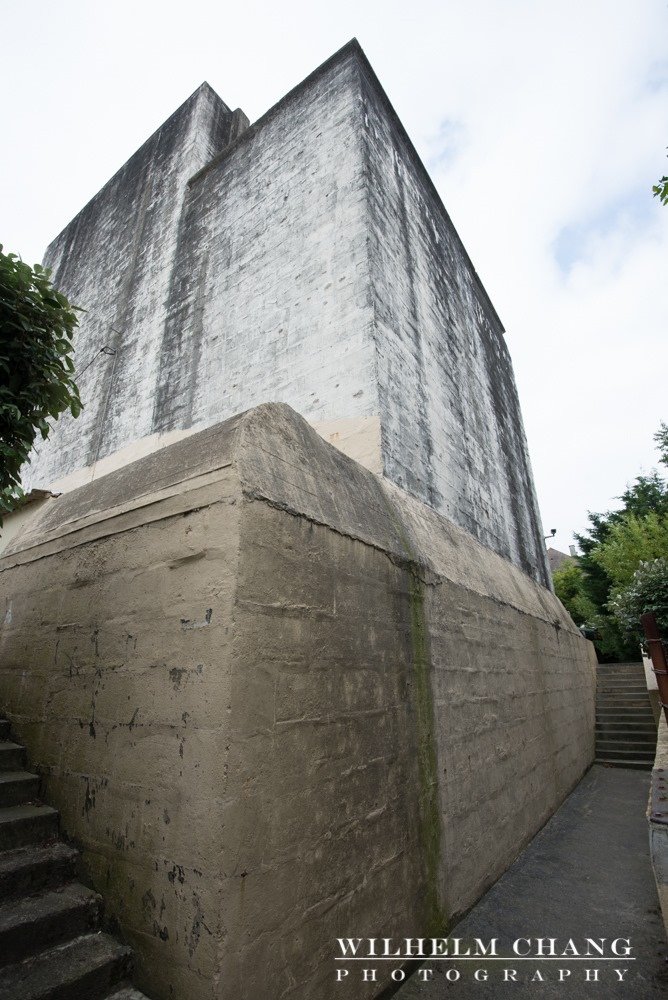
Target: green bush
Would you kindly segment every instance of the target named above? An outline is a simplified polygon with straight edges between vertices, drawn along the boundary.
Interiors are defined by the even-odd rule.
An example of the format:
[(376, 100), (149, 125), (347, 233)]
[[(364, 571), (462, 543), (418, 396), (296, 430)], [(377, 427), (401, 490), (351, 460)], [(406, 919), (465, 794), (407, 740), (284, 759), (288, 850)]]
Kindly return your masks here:
[(639, 617), (646, 612), (654, 612), (661, 635), (668, 638), (668, 558), (663, 557), (640, 563), (629, 585), (618, 591), (609, 603), (610, 610), (626, 636), (630, 638), (643, 639), (643, 633)]
[(48, 418), (56, 419), (67, 409), (76, 418), (82, 407), (74, 376), (72, 336), (78, 322), (75, 309), (51, 283), (49, 270), (37, 265), (33, 268), (22, 262), (16, 254), (4, 254), (0, 245), (0, 516), (13, 509), (22, 496), (20, 470), (27, 461), (38, 432), (46, 439), (50, 429)]

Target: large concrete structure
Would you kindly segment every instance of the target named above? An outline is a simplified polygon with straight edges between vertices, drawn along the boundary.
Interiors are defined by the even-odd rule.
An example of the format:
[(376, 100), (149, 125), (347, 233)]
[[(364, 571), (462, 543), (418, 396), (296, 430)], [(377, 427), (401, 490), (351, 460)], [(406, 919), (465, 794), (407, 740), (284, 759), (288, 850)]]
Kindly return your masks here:
[(65, 490), (24, 511), (0, 560), (0, 702), (63, 817), (65, 832), (80, 844), (90, 879), (140, 958), (140, 983), (154, 1000), (369, 1000), (381, 988), (375, 983), (336, 984), (336, 937), (440, 935), (503, 871), (576, 783), (593, 758), (594, 664), (591, 650), (552, 592), (516, 392), (501, 325), (426, 173), (358, 45), (351, 42), (252, 126), (204, 85), (158, 130), (53, 243), (47, 255), (56, 283), (85, 308), (76, 355), (86, 409), (77, 422), (62, 419), (31, 465), (29, 486)]
[(568, 793), (592, 760), (595, 670), (591, 650), (553, 594), (444, 517), (331, 447), (288, 407), (271, 404), (234, 417), (45, 504), (14, 538), (0, 562), (3, 619), (0, 631), (0, 702), (45, 780), (47, 797), (61, 809), (65, 831), (81, 845), (89, 876), (140, 958), (140, 985), (156, 1000), (367, 1000), (386, 983), (336, 983), (337, 937), (439, 936), (502, 872)]
[(84, 309), (76, 359), (86, 408), (77, 422), (62, 418), (26, 474), (32, 487), (72, 488), (173, 440), (265, 401), (287, 401), (330, 441), (449, 518), (544, 585), (551, 586), (518, 400), (502, 326), (426, 171), (357, 43), (352, 41), (249, 128), (241, 111), (232, 112), (205, 83), (139, 150), (55, 240), (45, 257), (59, 286)]

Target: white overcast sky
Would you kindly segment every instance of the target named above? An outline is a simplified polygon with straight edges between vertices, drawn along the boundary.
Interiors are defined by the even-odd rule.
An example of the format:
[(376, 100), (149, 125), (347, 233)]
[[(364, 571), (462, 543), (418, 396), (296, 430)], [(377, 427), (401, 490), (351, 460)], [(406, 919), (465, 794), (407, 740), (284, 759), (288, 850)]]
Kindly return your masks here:
[(90, 0), (0, 0), (0, 65), (2, 69), (0, 188), (0, 241), (31, 263), (40, 260), (47, 244), (135, 150), (204, 79), (233, 107), (241, 107), (253, 121), (352, 36), (359, 39), (432, 177), (508, 332), (545, 530), (558, 528), (554, 546), (566, 550), (574, 532), (587, 527), (586, 510), (606, 510), (634, 475), (657, 464), (651, 435), (668, 416), (668, 213), (651, 194), (651, 186), (668, 167), (668, 0), (474, 0), (338, 2), (167, 0), (101, 3)]

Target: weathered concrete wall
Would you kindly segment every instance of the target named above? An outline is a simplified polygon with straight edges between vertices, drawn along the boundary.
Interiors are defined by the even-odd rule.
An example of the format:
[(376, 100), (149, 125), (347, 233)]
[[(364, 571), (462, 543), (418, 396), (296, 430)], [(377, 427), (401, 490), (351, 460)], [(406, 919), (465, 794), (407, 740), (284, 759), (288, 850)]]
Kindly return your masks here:
[(204, 274), (198, 290), (180, 297), (178, 320), (164, 330), (161, 372), (153, 418), (155, 429), (169, 429), (191, 420), (208, 424), (268, 400), (287, 401), (310, 421), (378, 414), (367, 273), (364, 179), (357, 125), (358, 113), (354, 55), (350, 52), (286, 98), (246, 133), (241, 142), (192, 180), (184, 206), (183, 242), (179, 262), (184, 276)]
[[(165, 436), (207, 426), (267, 400), (288, 402), (315, 425), (378, 422), (384, 474), (418, 498), (432, 505), (547, 586), (551, 585), (511, 365), (498, 319), (427, 174), (358, 45), (351, 42), (230, 144), (230, 111), (205, 86), (156, 134), (58, 239), (47, 256), (64, 291), (91, 311), (84, 317), (77, 365), (86, 365), (105, 342), (118, 354), (97, 360), (83, 376), (84, 416), (76, 422), (61, 421), (27, 476), (34, 485), (65, 487), (92, 478), (105, 459), (125, 460), (136, 444), (143, 453), (166, 443)], [(362, 459), (348, 435), (339, 434), (336, 446)], [(368, 463), (375, 471), (379, 463), (375, 447)]]
[[(1, 576), (10, 589), (4, 606), (2, 698), (34, 764), (44, 776), (47, 798), (60, 806), (62, 828), (82, 846), (88, 873), (139, 954), (149, 994), (157, 998), (211, 996), (223, 923), (221, 886), (230, 861), (221, 850), (229, 712), (231, 624), (237, 569), (238, 531), (237, 484), (224, 467), (207, 477), (211, 484), (200, 489), (192, 482), (181, 488), (175, 475), (163, 482), (139, 475), (135, 491), (122, 472), (56, 500), (43, 528), (35, 527), (37, 546), (16, 556), (26, 564)], [(103, 495), (113, 477), (120, 490), (116, 496)]]
[[(359, 149), (355, 55), (350, 51), (314, 75), (200, 171), (226, 143), (228, 110), (206, 85), (154, 136), (50, 247), (45, 261), (54, 268), (54, 280), (75, 300), (90, 309), (82, 320), (77, 367), (84, 367), (116, 329), (111, 342), (117, 358), (101, 358), (83, 375), (84, 418), (59, 425), (28, 471), (29, 481), (54, 483), (61, 489), (95, 476), (93, 464), (138, 441), (145, 451), (163, 445), (166, 435), (208, 426), (265, 400), (288, 401), (313, 423), (344, 419), (338, 445), (347, 449), (346, 421), (378, 418), (367, 270), (363, 167)], [(148, 223), (134, 221), (146, 202), (152, 211)], [(173, 162), (166, 161), (162, 131), (168, 131)]]
[(385, 475), (468, 530), (484, 544), (512, 560), (545, 586), (552, 587), (511, 361), (499, 319), (422, 164), (368, 65), (360, 62), (364, 147), (368, 180), (370, 253)]
[(265, 406), (183, 440), (54, 501), (38, 512), (0, 560), (0, 588), (5, 610), (0, 640), (0, 703), (44, 776), (49, 797), (62, 809), (65, 830), (82, 844), (88, 869), (139, 955), (143, 984), (156, 1000), (334, 998), (334, 942), (338, 936), (415, 936), (443, 930), (447, 920), (472, 904), (562, 800), (593, 758), (594, 667), (590, 649), (552, 594), (438, 514), (335, 450), (286, 406)]
[[(167, 317), (179, 308), (182, 292), (173, 285), (172, 270), (178, 258), (184, 194), (188, 179), (238, 134), (244, 123), (242, 112), (232, 112), (207, 84), (203, 84), (144, 144), (85, 207), (47, 249), (45, 264), (53, 269), (53, 283), (65, 291), (71, 301), (84, 308), (76, 341), (76, 368), (82, 372), (80, 387), (85, 409), (77, 420), (62, 415), (50, 439), (39, 444), (26, 473), (31, 483), (56, 482), (72, 471), (86, 469), (92, 479), (97, 460), (152, 432), (152, 401), (160, 358), (159, 350)], [(114, 356), (99, 354), (103, 346), (116, 352)]]

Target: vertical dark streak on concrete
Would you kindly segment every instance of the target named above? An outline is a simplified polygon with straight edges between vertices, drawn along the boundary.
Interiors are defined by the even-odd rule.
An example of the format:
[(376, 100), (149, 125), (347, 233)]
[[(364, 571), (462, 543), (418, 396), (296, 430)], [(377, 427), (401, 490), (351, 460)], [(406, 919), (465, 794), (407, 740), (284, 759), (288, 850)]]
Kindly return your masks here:
[(190, 342), (191, 342), (191, 357), (190, 361), (191, 375), (185, 387), (185, 406), (183, 416), (184, 425), (189, 428), (192, 424), (195, 394), (198, 382), (198, 375), (201, 357), (204, 332), (204, 316), (206, 300), (207, 279), (210, 255), (208, 246), (204, 245), (199, 265), (196, 286)]
[(199, 338), (195, 337), (194, 311), (200, 275), (205, 276), (206, 267), (200, 262), (200, 249), (203, 227), (199, 201), (202, 190), (202, 185), (197, 190), (187, 192), (183, 204), (179, 223), (177, 240), (166, 303), (166, 313), (159, 355), (160, 359), (159, 372), (155, 393), (151, 428), (153, 432), (164, 432), (178, 427), (184, 429), (188, 427), (188, 409), (192, 410), (196, 365), (201, 354), (201, 340), (203, 329), (203, 302), (200, 312)]
[(87, 458), (89, 464), (95, 463), (99, 457), (105, 453), (105, 436), (108, 441), (110, 428), (108, 403), (112, 396), (114, 384), (122, 375), (124, 342), (131, 342), (132, 334), (129, 328), (132, 312), (132, 293), (135, 281), (138, 256), (144, 244), (145, 226), (148, 206), (153, 192), (153, 175), (146, 164), (138, 188), (141, 191), (138, 210), (135, 217), (133, 233), (120, 290), (112, 323), (109, 327), (106, 339), (107, 345), (115, 351), (114, 364), (105, 368), (102, 399), (106, 400), (103, 414), (99, 423), (98, 434), (90, 437)]
[[(179, 220), (175, 251), (173, 255), (165, 311), (165, 319), (159, 353), (159, 374), (155, 390), (151, 431), (161, 433), (177, 428), (186, 429), (192, 425), (198, 370), (201, 358), (204, 335), (205, 292), (210, 250), (206, 244), (207, 220), (212, 217), (212, 206), (205, 204), (210, 188), (205, 179), (185, 191)], [(220, 150), (225, 148), (234, 130), (244, 126), (239, 113), (222, 113), (219, 108), (210, 126), (209, 139)]]
[[(248, 121), (241, 112), (232, 112), (206, 83), (193, 93), (114, 175), (48, 247), (44, 263), (52, 268), (56, 285), (76, 304), (84, 308), (75, 337), (77, 371), (88, 365), (81, 389), (85, 409), (78, 421), (62, 417), (33, 466), (34, 481), (44, 483), (91, 464), (91, 456), (105, 456), (128, 442), (128, 428), (141, 437), (146, 430), (135, 422), (141, 414), (141, 400), (151, 400), (157, 368), (153, 342), (160, 337), (163, 310), (184, 190), (188, 179), (228, 142), (232, 127), (238, 133)], [(117, 350), (114, 359), (99, 355), (103, 346)], [(144, 420), (150, 421), (150, 408)]]
[(553, 583), (547, 560), (545, 540), (543, 535), (542, 520), (539, 509), (532, 474), (529, 454), (525, 436), (519, 399), (512, 372), (511, 360), (508, 358), (509, 378), (509, 393), (511, 393), (514, 418), (513, 429), (516, 442), (516, 453), (521, 481), (521, 495), (527, 507), (527, 534), (532, 540), (531, 561), (532, 567), (537, 567), (538, 572), (531, 568), (528, 573), (549, 589), (553, 591)]
[[(377, 274), (375, 264), (374, 240), (377, 240), (372, 198), (373, 172), (371, 152), (368, 131), (366, 124), (368, 117), (368, 108), (364, 77), (361, 65), (356, 61), (354, 65), (354, 79), (357, 92), (357, 126), (359, 133), (359, 147), (362, 166), (361, 170), (364, 194), (364, 207), (366, 238), (366, 259), (368, 283), (366, 304), (370, 307), (372, 327), (370, 334), (374, 346), (373, 361), (379, 419), (381, 411), (378, 330), (378, 299)], [(386, 420), (379, 420), (380, 430), (380, 448), (383, 471), (386, 472), (386, 457), (391, 449)]]
[(426, 388), (427, 373), (425, 367), (424, 353), (416, 290), (416, 283), (411, 240), (410, 224), (406, 202), (406, 194), (397, 152), (395, 167), (399, 197), (400, 226), (405, 269), (408, 280), (408, 297), (409, 319), (407, 331), (413, 342), (416, 368), (412, 375), (416, 388), (418, 399), (417, 421), (421, 451), (419, 468), (425, 478), (419, 496), (424, 489), (424, 496), (430, 505), (435, 506), (435, 493), (433, 479), (433, 444), (429, 421)]
[[(502, 453), (502, 463), (500, 467), (507, 480), (507, 493), (511, 509), (513, 534), (520, 565), (528, 575), (549, 587), (545, 563), (543, 539), (538, 536), (540, 521), (536, 507), (522, 437), (517, 430), (520, 417), (519, 405), (505, 344), (493, 343), (493, 335), (486, 322), (481, 327), (481, 342), (486, 359), (485, 370), (487, 376), (489, 395), (495, 414), (495, 424)], [(503, 553), (510, 558), (514, 557), (513, 552)]]

